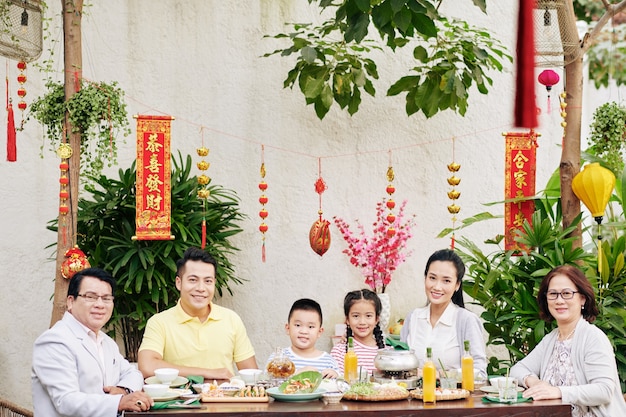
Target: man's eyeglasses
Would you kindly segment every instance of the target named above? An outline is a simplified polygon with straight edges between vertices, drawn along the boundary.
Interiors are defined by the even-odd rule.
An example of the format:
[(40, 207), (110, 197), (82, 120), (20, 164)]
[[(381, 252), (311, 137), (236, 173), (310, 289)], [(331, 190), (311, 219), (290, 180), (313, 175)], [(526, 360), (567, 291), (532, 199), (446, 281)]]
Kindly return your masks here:
[(554, 300), (558, 299), (559, 294), (564, 300), (568, 300), (573, 298), (575, 294), (579, 292), (568, 289), (564, 290), (560, 292), (554, 291), (548, 291), (546, 294), (547, 299), (550, 300)]
[(104, 304), (111, 304), (114, 300), (114, 296), (112, 295), (104, 295), (100, 296), (95, 293), (89, 292), (88, 293), (80, 294), (76, 295), (79, 297), (83, 297), (87, 303), (96, 303), (100, 298)]

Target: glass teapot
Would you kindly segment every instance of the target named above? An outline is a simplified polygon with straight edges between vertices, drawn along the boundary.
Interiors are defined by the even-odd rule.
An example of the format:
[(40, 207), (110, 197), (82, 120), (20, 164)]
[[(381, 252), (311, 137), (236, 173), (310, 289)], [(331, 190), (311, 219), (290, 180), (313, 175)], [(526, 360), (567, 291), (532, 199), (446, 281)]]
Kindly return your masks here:
[(275, 348), (272, 360), (268, 364), (266, 368), (268, 373), (270, 377), (276, 381), (279, 380), (284, 380), (294, 374), (296, 369), (294, 364), (284, 353), (283, 349), (279, 348)]

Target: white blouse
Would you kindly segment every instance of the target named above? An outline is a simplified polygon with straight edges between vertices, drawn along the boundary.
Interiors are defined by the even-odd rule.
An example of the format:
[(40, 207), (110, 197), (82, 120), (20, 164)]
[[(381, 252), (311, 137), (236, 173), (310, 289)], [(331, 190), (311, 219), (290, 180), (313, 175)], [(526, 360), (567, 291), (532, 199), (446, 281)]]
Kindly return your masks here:
[(437, 368), (440, 368), (439, 360), (442, 361), (446, 369), (453, 369), (460, 368), (461, 348), (457, 340), (456, 321), (457, 312), (459, 307), (451, 302), (446, 308), (444, 312), (433, 328), (430, 323), (430, 306), (416, 309), (411, 313), (410, 326), (407, 338), (408, 344), (420, 361), (421, 368), (426, 358), (426, 348), (431, 347), (434, 361)]

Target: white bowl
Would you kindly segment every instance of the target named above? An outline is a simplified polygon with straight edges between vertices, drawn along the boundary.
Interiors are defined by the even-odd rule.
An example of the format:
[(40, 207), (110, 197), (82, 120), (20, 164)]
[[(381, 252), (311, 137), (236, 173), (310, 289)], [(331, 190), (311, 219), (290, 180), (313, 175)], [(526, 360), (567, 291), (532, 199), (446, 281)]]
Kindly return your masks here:
[(239, 370), (239, 377), (248, 385), (254, 385), (258, 381), (260, 376), (263, 372), (262, 370), (258, 369), (243, 369)]
[(151, 397), (162, 397), (168, 393), (169, 391), (169, 385), (163, 384), (147, 384), (143, 386), (143, 391), (148, 395)]
[(154, 371), (156, 378), (163, 384), (169, 385), (178, 377), (179, 373), (178, 369), (170, 368), (159, 368)]
[(322, 394), (322, 401), (326, 404), (338, 404), (341, 400), (343, 396), (343, 392), (326, 392)]

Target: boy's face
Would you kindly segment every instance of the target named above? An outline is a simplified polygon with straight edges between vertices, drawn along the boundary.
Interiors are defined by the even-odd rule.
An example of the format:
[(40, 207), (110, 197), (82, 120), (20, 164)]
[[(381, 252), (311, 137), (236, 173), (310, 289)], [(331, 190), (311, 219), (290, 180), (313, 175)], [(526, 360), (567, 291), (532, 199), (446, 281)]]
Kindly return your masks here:
[(288, 322), (285, 326), (286, 331), (290, 338), (292, 347), (301, 350), (305, 350), (314, 348), (316, 342), (323, 332), (323, 328), (321, 325), (319, 314), (315, 311), (301, 310), (294, 310)]

